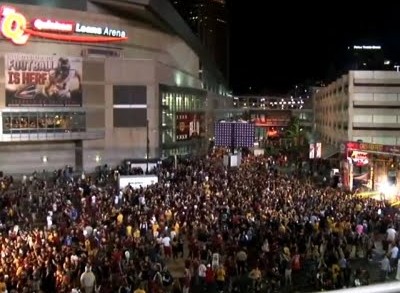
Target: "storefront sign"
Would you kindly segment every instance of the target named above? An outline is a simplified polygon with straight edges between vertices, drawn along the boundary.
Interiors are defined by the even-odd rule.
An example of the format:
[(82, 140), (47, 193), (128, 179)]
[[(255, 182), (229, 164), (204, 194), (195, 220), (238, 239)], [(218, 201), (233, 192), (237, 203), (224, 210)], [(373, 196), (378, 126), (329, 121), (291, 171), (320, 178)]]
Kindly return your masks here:
[[(25, 16), (21, 13), (17, 12), (13, 7), (7, 6), (0, 6), (1, 20), (0, 31), (4, 38), (8, 39), (17, 45), (25, 45), (31, 36), (52, 40), (85, 43), (112, 42), (117, 42), (127, 40), (126, 32), (122, 30), (108, 27), (86, 25), (84, 24), (71, 21), (56, 20), (44, 18), (38, 18), (33, 20), (29, 23)], [(83, 36), (85, 35), (94, 35), (92, 36)]]
[(378, 144), (366, 143), (359, 143), (359, 149), (361, 150), (377, 152), (382, 152), (383, 150), (383, 145)]
[(387, 145), (377, 144), (358, 142), (347, 142), (346, 145), (347, 150), (358, 150), (368, 152), (378, 152), (396, 154), (400, 154), (400, 146)]

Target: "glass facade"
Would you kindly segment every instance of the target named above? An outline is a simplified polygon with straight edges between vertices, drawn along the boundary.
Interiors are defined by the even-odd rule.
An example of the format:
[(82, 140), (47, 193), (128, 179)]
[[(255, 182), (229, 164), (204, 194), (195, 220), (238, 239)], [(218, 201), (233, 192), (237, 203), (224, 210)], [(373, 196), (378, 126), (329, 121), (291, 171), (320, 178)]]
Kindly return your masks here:
[[(205, 100), (206, 93), (201, 90), (186, 89), (175, 87), (160, 86), (161, 106), (161, 139), (163, 152), (166, 156), (177, 153), (181, 154), (190, 153), (194, 142), (199, 140), (190, 135), (185, 136), (184, 133), (187, 125), (188, 132), (190, 132), (190, 126), (194, 124), (191, 118), (198, 120), (200, 132), (205, 128)], [(182, 119), (184, 116), (186, 120)], [(181, 125), (182, 129), (178, 126)]]
[(2, 112), (3, 134), (30, 133), (58, 133), (81, 132), (86, 132), (86, 119), (84, 112)]

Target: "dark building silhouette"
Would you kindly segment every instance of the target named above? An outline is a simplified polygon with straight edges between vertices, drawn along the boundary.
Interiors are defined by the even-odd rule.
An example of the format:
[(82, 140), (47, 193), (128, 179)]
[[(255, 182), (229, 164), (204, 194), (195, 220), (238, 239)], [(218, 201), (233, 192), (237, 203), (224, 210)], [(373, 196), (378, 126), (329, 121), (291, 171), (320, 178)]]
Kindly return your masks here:
[(193, 31), (200, 39), (203, 45), (208, 51), (227, 80), (229, 80), (229, 34), (228, 13), (225, 0), (170, 0), (183, 19), (186, 21)]
[(347, 54), (347, 66), (346, 70), (393, 70), (393, 66), (392, 61), (387, 58), (383, 49), (380, 45), (354, 45), (348, 47)]

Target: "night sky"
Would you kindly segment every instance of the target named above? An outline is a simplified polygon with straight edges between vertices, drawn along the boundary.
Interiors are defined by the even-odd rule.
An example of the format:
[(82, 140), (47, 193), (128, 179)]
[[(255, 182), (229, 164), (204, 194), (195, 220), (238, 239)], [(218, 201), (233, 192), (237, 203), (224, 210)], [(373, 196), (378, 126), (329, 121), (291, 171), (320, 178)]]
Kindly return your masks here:
[[(231, 43), (230, 57), (231, 61), (230, 85), (233, 90), (234, 94), (284, 94), (297, 83), (315, 80), (322, 80), (342, 68), (347, 46), (361, 43), (382, 45), (386, 55), (400, 61), (400, 10), (398, 6), (388, 1), (382, 1), (390, 4), (379, 6), (361, 2), (358, 7), (350, 7), (337, 1), (322, 1), (320, 6), (308, 4), (304, 1), (289, 2), (253, 0), (240, 1), (236, 0), (231, 0), (227, 3), (230, 13), (231, 31), (230, 35)], [(329, 7), (330, 3), (338, 6), (333, 8)]]

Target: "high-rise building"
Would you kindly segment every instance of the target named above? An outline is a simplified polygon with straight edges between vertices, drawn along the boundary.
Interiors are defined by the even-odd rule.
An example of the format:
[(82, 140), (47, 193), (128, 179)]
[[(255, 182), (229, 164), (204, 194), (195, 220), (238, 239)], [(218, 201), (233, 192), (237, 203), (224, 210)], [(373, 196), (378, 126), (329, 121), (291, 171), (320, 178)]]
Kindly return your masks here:
[(316, 132), (324, 144), (328, 145), (335, 146), (338, 152), (341, 142), (348, 141), (361, 141), (368, 143), (387, 145), (400, 145), (400, 117), (398, 109), (400, 106), (400, 77), (396, 71), (360, 71), (350, 71), (330, 84), (315, 90), (314, 95), (314, 108)]
[(225, 0), (170, 0), (178, 12), (200, 39), (204, 47), (207, 49), (226, 79), (229, 79), (229, 37), (228, 14)]

